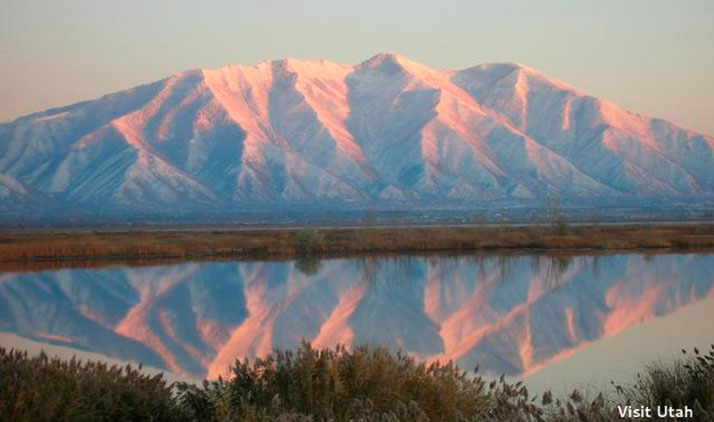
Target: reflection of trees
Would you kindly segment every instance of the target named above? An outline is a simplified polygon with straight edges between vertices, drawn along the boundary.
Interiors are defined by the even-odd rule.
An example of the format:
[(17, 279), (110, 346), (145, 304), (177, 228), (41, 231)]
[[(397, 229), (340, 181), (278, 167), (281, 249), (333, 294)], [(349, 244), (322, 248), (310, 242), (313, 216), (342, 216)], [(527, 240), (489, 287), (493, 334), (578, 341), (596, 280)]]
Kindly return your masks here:
[(545, 287), (551, 289), (558, 287), (567, 281), (564, 276), (568, 269), (577, 261), (579, 270), (590, 269), (595, 277), (598, 275), (600, 270), (600, 260), (598, 256), (581, 256), (559, 255), (551, 256), (531, 255), (531, 264), (533, 272), (540, 271), (545, 266), (544, 271), (545, 275), (544, 280)]
[(566, 256), (553, 256), (533, 255), (531, 258), (531, 268), (534, 274), (535, 273), (543, 271), (544, 275), (543, 282), (545, 287), (549, 289), (555, 288), (561, 285), (564, 281), (563, 276), (571, 265), (572, 261), (572, 257)]
[[(498, 255), (478, 254), (466, 255), (394, 256), (363, 256), (353, 260), (361, 279), (371, 284), (376, 283), (379, 277), (388, 282), (410, 282), (414, 276), (415, 264), (425, 264), (433, 268), (438, 266), (443, 274), (453, 274), (458, 271), (460, 267), (466, 263), (474, 266), (474, 278), (481, 281), (490, 275), (501, 281), (507, 281), (521, 272), (516, 268), (524, 262), (530, 263), (530, 271), (531, 275), (541, 274), (545, 289), (552, 289), (560, 286), (570, 280), (566, 275), (576, 263), (579, 271), (588, 269), (597, 277), (601, 261), (598, 256), (549, 255), (535, 254), (531, 255), (515, 254), (502, 254)], [(304, 263), (306, 269), (309, 263)]]
[(370, 284), (375, 284), (380, 265), (379, 260), (375, 257), (368, 256), (366, 257), (360, 257), (355, 260), (355, 264), (359, 273), (361, 274), (363, 280), (364, 280)]
[(499, 277), (501, 281), (508, 279), (508, 275), (511, 266), (514, 262), (514, 258), (510, 256), (505, 255), (501, 255), (497, 257), (497, 265), (499, 273)]
[(600, 275), (601, 258), (597, 255), (590, 257), (590, 265), (594, 276), (597, 277)]
[(301, 273), (307, 276), (312, 276), (318, 273), (322, 265), (322, 260), (314, 256), (303, 256), (305, 257), (298, 258), (295, 262), (295, 268)]
[(471, 255), (447, 255), (423, 257), (402, 256), (396, 257), (380, 257), (368, 256), (356, 258), (354, 262), (362, 279), (371, 284), (376, 283), (380, 272), (386, 281), (395, 282), (411, 282), (415, 263), (426, 262), (432, 267), (439, 266), (445, 274), (451, 274), (457, 271), (460, 266), (467, 262), (472, 264), (476, 267), (475, 278), (480, 280), (485, 278), (489, 273), (497, 272), (497, 279), (503, 281), (508, 280), (513, 274), (514, 266), (524, 259), (530, 259), (531, 270), (532, 274), (543, 273), (546, 288), (554, 288), (565, 282), (564, 276), (573, 263), (575, 259), (579, 259), (583, 267), (589, 266), (593, 267), (593, 271), (597, 271), (599, 259), (592, 257), (585, 257), (533, 255), (493, 255), (475, 254)]
[(478, 280), (485, 278), (488, 273), (487, 268), (488, 260), (493, 259), (483, 254), (469, 254), (467, 255), (446, 255), (432, 256), (428, 257), (428, 264), (432, 267), (436, 267), (438, 266), (443, 274), (456, 274), (464, 264), (476, 267), (476, 275)]
[(388, 268), (387, 276), (387, 280), (395, 282), (409, 282), (414, 271), (416, 262), (414, 257), (410, 256), (405, 256), (398, 258), (392, 258), (388, 263), (387, 270)]
[(572, 258), (567, 256), (552, 256), (547, 260), (544, 284), (548, 289), (559, 287), (563, 282), (563, 276), (570, 266), (572, 262)]
[(355, 259), (355, 265), (363, 280), (371, 284), (377, 283), (379, 271), (384, 271), (385, 281), (394, 282), (407, 282), (411, 281), (411, 275), (413, 272), (416, 260), (423, 260), (423, 258), (416, 258), (411, 256), (383, 257), (366, 256)]

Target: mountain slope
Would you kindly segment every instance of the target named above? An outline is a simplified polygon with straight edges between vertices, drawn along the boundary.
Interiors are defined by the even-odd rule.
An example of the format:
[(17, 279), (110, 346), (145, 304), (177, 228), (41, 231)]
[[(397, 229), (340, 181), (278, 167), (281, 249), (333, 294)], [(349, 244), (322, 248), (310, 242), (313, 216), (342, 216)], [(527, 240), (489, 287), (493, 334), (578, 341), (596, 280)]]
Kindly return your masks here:
[(523, 66), (512, 64), (487, 64), (459, 71), (434, 70), (394, 54), (382, 53), (356, 66), (321, 61), (277, 60), (250, 67), (238, 65), (179, 73), (161, 81), (74, 105), (30, 115), (0, 126), (0, 175), (52, 200), (87, 209), (115, 209), (128, 215), (142, 210), (219, 210), (243, 209), (260, 205), (299, 208), (303, 206), (362, 207), (372, 204), (465, 204), (559, 197), (565, 200), (616, 201), (665, 198), (714, 199), (714, 139), (661, 120), (633, 114)]

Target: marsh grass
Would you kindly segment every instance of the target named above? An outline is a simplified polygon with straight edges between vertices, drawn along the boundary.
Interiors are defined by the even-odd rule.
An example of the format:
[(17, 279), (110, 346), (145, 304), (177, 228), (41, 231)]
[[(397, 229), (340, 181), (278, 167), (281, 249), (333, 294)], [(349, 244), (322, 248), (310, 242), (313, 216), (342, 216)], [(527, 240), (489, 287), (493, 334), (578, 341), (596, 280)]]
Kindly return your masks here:
[(49, 357), (43, 353), (30, 358), (26, 353), (0, 347), (0, 421), (95, 421), (99, 420), (126, 421), (134, 420), (179, 421), (189, 420), (186, 412), (175, 403), (171, 388), (161, 375), (151, 376), (142, 373), (141, 368), (112, 366), (99, 362), (82, 362), (76, 359), (64, 360)]
[(683, 357), (675, 362), (655, 362), (648, 365), (637, 377), (636, 383), (631, 386), (616, 386), (618, 393), (625, 397), (626, 401), (651, 408), (666, 405), (681, 408), (687, 406), (694, 410), (695, 420), (702, 421), (714, 421), (714, 344), (709, 351), (703, 353), (695, 347), (692, 353), (682, 349)]
[(394, 353), (380, 347), (360, 346), (351, 351), (344, 347), (316, 350), (306, 343), (294, 351), (276, 351), (262, 359), (236, 361), (229, 378), (206, 382), (199, 386), (186, 383), (167, 384), (161, 375), (151, 377), (141, 373), (140, 368), (110, 366), (95, 362), (65, 361), (41, 355), (34, 357), (0, 347), (0, 421), (66, 420), (147, 421), (175, 420), (210, 421), (275, 421), (290, 422), (323, 421), (404, 422), (408, 421), (599, 422), (628, 420), (619, 417), (616, 407), (623, 404), (642, 406), (670, 405), (694, 409), (694, 422), (714, 421), (714, 345), (707, 355), (696, 350), (673, 362), (648, 365), (633, 384), (618, 385), (611, 391), (588, 398), (577, 390), (563, 397), (556, 397), (548, 391), (540, 395), (531, 395), (521, 382), (510, 383), (504, 379), (486, 380), (474, 372), (464, 371), (452, 363), (425, 363), (399, 352)]
[(517, 227), (508, 226), (420, 227), (385, 228), (381, 227), (285, 229), (244, 231), (162, 231), (140, 230), (105, 232), (67, 231), (0, 232), (0, 263), (40, 261), (109, 260), (260, 258), (291, 259), (313, 256), (323, 257), (383, 253), (469, 252), (507, 250), (566, 251), (629, 251), (634, 250), (655, 251), (714, 251), (714, 225), (660, 226), (635, 225), (631, 226), (564, 226), (556, 219), (550, 225)]

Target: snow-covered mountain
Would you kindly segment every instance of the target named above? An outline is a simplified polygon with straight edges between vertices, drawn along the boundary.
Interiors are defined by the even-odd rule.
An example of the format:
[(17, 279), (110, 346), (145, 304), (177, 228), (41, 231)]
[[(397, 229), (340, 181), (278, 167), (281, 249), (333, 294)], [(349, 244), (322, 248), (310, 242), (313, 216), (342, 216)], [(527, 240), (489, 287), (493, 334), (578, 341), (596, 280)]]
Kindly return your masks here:
[(356, 66), (323, 61), (276, 60), (251, 67), (238, 65), (182, 72), (157, 82), (89, 101), (26, 116), (0, 126), (0, 193), (20, 207), (38, 207), (33, 201), (50, 200), (88, 210), (116, 210), (129, 214), (142, 210), (239, 210), (259, 205), (287, 208), (322, 204), (338, 207), (384, 204), (461, 204), (559, 197), (564, 200), (619, 201), (669, 198), (714, 198), (714, 139), (661, 120), (634, 114), (518, 64), (486, 64), (458, 71), (432, 69), (395, 54), (382, 53)]

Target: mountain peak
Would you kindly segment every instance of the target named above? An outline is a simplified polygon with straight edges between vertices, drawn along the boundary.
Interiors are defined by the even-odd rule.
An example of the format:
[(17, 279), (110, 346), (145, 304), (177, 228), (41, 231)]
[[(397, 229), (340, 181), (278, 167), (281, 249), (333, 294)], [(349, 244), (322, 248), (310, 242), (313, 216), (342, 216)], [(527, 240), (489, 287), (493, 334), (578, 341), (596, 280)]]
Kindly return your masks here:
[(404, 73), (408, 73), (415, 76), (428, 77), (440, 72), (411, 60), (404, 56), (391, 52), (382, 52), (361, 63), (358, 67), (362, 69), (369, 69), (378, 70), (389, 74)]
[(378, 69), (388, 71), (392, 74), (404, 69), (404, 64), (407, 60), (407, 59), (397, 54), (390, 52), (381, 52), (368, 59), (360, 64), (359, 67), (363, 69)]
[(405, 60), (409, 60), (403, 56), (394, 52), (388, 51), (383, 51), (385, 52), (380, 52), (371, 57), (363, 62), (363, 64), (380, 63), (385, 62), (383, 61), (397, 62)]
[(525, 83), (526, 80), (539, 81), (559, 89), (573, 92), (579, 94), (584, 94), (581, 90), (563, 81), (550, 77), (527, 65), (514, 62), (495, 62), (493, 63), (487, 63), (467, 68), (458, 72), (464, 75), (479, 75), (479, 79), (495, 81), (498, 80), (510, 80), (514, 83)]

